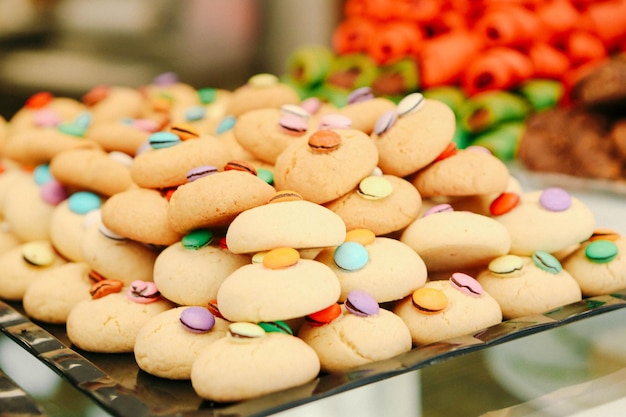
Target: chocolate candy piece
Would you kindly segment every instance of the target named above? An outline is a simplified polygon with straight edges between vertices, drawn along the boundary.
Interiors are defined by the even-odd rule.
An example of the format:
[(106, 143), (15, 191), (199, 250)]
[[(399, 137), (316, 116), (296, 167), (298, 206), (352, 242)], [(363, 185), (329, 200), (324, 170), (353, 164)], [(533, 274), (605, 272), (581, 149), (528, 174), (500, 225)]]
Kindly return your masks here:
[(264, 267), (271, 269), (281, 269), (289, 267), (294, 265), (298, 263), (300, 256), (299, 252), (296, 249), (285, 247), (281, 248), (277, 248), (273, 249), (266, 253), (264, 257), (262, 262)]
[(232, 115), (228, 115), (223, 118), (218, 125), (216, 129), (216, 133), (219, 135), (224, 133), (230, 130), (234, 127), (236, 122), (236, 118)]
[(347, 241), (337, 247), (334, 252), (334, 261), (337, 267), (346, 271), (354, 271), (362, 269), (369, 261), (369, 254), (366, 248), (360, 243), (352, 241)]
[(338, 114), (326, 114), (320, 118), (319, 124), (318, 126), (319, 130), (340, 129), (349, 129), (352, 125), (352, 120), (345, 116)]
[(341, 143), (341, 139), (340, 135), (333, 131), (327, 130), (319, 130), (311, 135), (309, 139), (308, 144), (311, 150), (316, 153), (328, 153), (333, 151), (339, 147)]
[(371, 87), (366, 86), (355, 89), (348, 96), (347, 100), (347, 104), (352, 104), (369, 100), (374, 98)]
[(177, 145), (182, 141), (179, 136), (172, 132), (160, 131), (152, 134), (148, 137), (148, 141), (151, 147), (155, 149), (161, 149)]
[(229, 331), (227, 334), (227, 336), (235, 340), (239, 340), (244, 341), (264, 336), (266, 332), (263, 328), (258, 325), (253, 323), (243, 322), (237, 322), (229, 324)]
[(601, 228), (594, 230), (592, 236), (587, 240), (591, 241), (602, 240), (616, 241), (621, 237), (620, 233), (612, 229)]
[(138, 280), (136, 280), (131, 283), (127, 293), (127, 298), (132, 301), (139, 303), (145, 304), (150, 303), (157, 301), (160, 297), (160, 293), (156, 286), (153, 282)]
[(205, 165), (193, 168), (187, 172), (186, 177), (187, 181), (190, 182), (194, 181), (200, 178), (205, 177), (209, 175), (215, 174), (219, 172), (217, 167), (210, 165)]
[(205, 308), (197, 306), (193, 306), (185, 309), (182, 312), (179, 319), (182, 326), (188, 331), (194, 333), (206, 333), (214, 327), (215, 323), (215, 318), (209, 310)]
[(43, 267), (51, 265), (54, 261), (55, 255), (51, 246), (43, 242), (36, 242), (30, 242), (23, 244), (22, 249), (22, 256), (25, 261), (29, 264), (34, 266)]
[(306, 109), (301, 106), (293, 104), (285, 104), (281, 106), (281, 112), (285, 115), (289, 115), (296, 116), (306, 121), (310, 118), (311, 113), (309, 113)]
[(214, 316), (223, 319), (225, 319), (219, 310), (218, 304), (216, 299), (214, 299), (210, 301), (209, 302), (207, 306), (208, 311), (212, 313)]
[(89, 292), (93, 299), (97, 299), (113, 293), (117, 293), (120, 292), (124, 285), (122, 281), (109, 279), (104, 279), (96, 282), (92, 285)]
[(377, 200), (385, 198), (392, 194), (393, 190), (393, 186), (386, 178), (379, 176), (368, 176), (359, 183), (357, 190), (357, 194), (362, 197), (369, 200)]
[(425, 287), (423, 287), (414, 291), (412, 295), (412, 303), (418, 310), (421, 313), (429, 315), (440, 313), (448, 306), (448, 300), (445, 294), (441, 291), (437, 289)]
[(357, 242), (364, 246), (373, 243), (375, 240), (376, 236), (371, 230), (365, 229), (354, 229), (346, 232), (345, 242)]
[(561, 188), (556, 187), (552, 187), (546, 189), (541, 193), (539, 201), (542, 207), (550, 211), (560, 212), (566, 210), (571, 206), (572, 202), (570, 194), (565, 190)]
[(496, 258), (491, 261), (488, 266), (489, 271), (497, 275), (505, 275), (514, 273), (523, 269), (524, 263), (521, 257), (514, 255), (508, 254), (510, 255), (504, 255)]
[(607, 263), (613, 260), (618, 255), (619, 251), (618, 247), (614, 242), (607, 240), (597, 240), (589, 243), (585, 249), (585, 254), (587, 258), (591, 261), (595, 263)]
[(283, 129), (288, 133), (296, 135), (302, 135), (307, 131), (308, 127), (307, 121), (302, 117), (297, 115), (291, 114), (284, 114), (279, 120), (279, 126)]
[(415, 92), (408, 95), (401, 99), (396, 108), (396, 111), (399, 116), (403, 116), (408, 114), (419, 110), (425, 103), (424, 96), (420, 93)]
[(192, 231), (186, 235), (181, 239), (182, 246), (186, 249), (197, 250), (208, 245), (212, 242), (213, 238), (213, 234), (210, 230), (204, 229), (197, 229)]
[(374, 126), (374, 133), (379, 136), (383, 134), (391, 128), (396, 122), (398, 116), (395, 110), (389, 110), (382, 114), (377, 120)]
[(102, 204), (101, 198), (96, 194), (92, 192), (84, 191), (80, 191), (74, 193), (68, 197), (68, 203), (70, 210), (74, 213), (81, 214), (85, 214), (89, 212), (100, 208)]
[(200, 134), (199, 130), (194, 126), (188, 123), (178, 123), (171, 126), (169, 130), (173, 133), (177, 135), (181, 140), (186, 140), (194, 138), (199, 138)]
[(264, 329), (266, 333), (276, 332), (277, 333), (282, 333), (286, 334), (293, 335), (293, 331), (288, 324), (283, 321), (274, 321), (270, 322), (262, 322), (257, 324)]
[(509, 192), (503, 192), (491, 202), (489, 209), (492, 216), (498, 216), (509, 212), (519, 204), (520, 198), (518, 194)]
[(231, 160), (224, 166), (224, 171), (234, 170), (246, 172), (250, 173), (256, 176), (257, 174), (256, 168), (253, 165), (246, 161), (236, 160)]
[(450, 204), (444, 203), (440, 204), (438, 204), (428, 209), (423, 213), (422, 217), (425, 217), (434, 214), (444, 212), (449, 212), (454, 211), (453, 207)]
[(449, 281), (454, 288), (465, 294), (473, 297), (477, 297), (483, 294), (483, 288), (477, 280), (470, 276), (464, 273), (456, 272), (449, 278)]
[(557, 274), (562, 271), (562, 266), (559, 260), (555, 257), (549, 253), (544, 251), (535, 251), (532, 255), (532, 259), (535, 265), (541, 269), (545, 271), (553, 274)]
[(345, 306), (348, 311), (353, 314), (361, 317), (365, 317), (378, 314), (379, 310), (379, 305), (373, 297), (368, 292), (357, 290), (352, 290), (347, 296), (345, 303)]
[(324, 309), (306, 316), (305, 319), (310, 325), (315, 326), (321, 326), (329, 323), (341, 315), (341, 306), (337, 303), (335, 303)]
[(275, 193), (268, 201), (268, 203), (274, 203), (290, 201), (298, 201), (303, 199), (301, 195), (294, 191), (288, 190), (284, 190)]

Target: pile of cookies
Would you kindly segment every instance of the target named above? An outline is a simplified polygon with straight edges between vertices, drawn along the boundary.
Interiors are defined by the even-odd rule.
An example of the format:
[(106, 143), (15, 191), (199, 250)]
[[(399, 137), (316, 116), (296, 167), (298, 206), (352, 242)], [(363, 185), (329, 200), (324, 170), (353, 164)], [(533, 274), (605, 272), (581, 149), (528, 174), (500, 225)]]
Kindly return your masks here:
[(592, 211), (560, 187), (526, 192), (498, 158), (481, 146), (458, 149), (454, 144), (455, 114), (445, 103), (413, 92), (397, 103), (373, 95), (369, 88), (356, 89), (342, 108), (312, 97), (302, 101), (296, 92), (273, 75), (257, 74), (236, 90), (196, 89), (167, 72), (143, 87), (97, 86), (77, 101), (43, 92), (32, 96), (14, 116), (0, 123), (0, 153), (4, 170), (0, 178), (0, 214), (3, 222), (0, 237), (0, 298), (21, 303), (33, 320), (64, 325), (75, 349), (106, 353), (133, 352), (139, 368), (156, 377), (189, 380), (199, 397), (218, 402), (240, 401), (304, 384), (324, 373), (337, 372), (395, 356), (425, 344), (470, 334), (508, 319), (541, 312), (594, 295), (626, 287), (625, 241), (611, 230), (596, 230)]

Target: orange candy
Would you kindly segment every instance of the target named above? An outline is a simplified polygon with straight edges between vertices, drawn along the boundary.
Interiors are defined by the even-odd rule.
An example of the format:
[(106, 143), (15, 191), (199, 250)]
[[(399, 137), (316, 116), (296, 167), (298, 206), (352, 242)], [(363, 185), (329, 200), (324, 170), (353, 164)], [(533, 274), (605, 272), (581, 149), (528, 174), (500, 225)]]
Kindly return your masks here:
[(354, 241), (352, 242), (357, 242), (365, 246), (374, 242), (376, 237), (376, 236), (371, 230), (365, 229), (354, 229), (346, 232), (345, 242)]
[(329, 323), (341, 315), (341, 309), (340, 304), (336, 303), (324, 309), (306, 316), (306, 320), (310, 325), (315, 326), (321, 326)]
[(448, 300), (446, 296), (442, 291), (432, 288), (423, 287), (414, 291), (412, 295), (412, 300), (413, 304), (419, 311), (421, 313), (430, 315), (439, 313), (445, 309), (448, 304)]
[(25, 103), (25, 107), (31, 109), (39, 109), (44, 107), (52, 101), (54, 97), (50, 92), (38, 92), (33, 95), (27, 99)]
[(109, 279), (104, 279), (93, 284), (90, 289), (90, 293), (93, 299), (98, 299), (110, 294), (117, 293), (121, 291), (124, 285), (122, 281)]
[(326, 153), (331, 152), (339, 147), (341, 143), (341, 136), (337, 133), (331, 130), (319, 130), (311, 135), (308, 142), (309, 146), (311, 150), (317, 153)]
[(509, 192), (504, 192), (494, 199), (490, 205), (490, 211), (491, 215), (496, 216), (504, 214), (510, 211), (518, 205), (520, 198), (518, 194)]
[(294, 265), (298, 263), (300, 256), (299, 252), (295, 249), (286, 247), (269, 250), (263, 257), (262, 263), (264, 267), (271, 269), (281, 269), (289, 267)]

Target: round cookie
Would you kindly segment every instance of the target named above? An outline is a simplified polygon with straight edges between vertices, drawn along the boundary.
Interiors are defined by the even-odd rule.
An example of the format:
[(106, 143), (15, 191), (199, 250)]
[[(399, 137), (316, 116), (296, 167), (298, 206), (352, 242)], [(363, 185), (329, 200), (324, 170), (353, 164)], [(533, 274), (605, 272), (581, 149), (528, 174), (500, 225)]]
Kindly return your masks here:
[(478, 275), (477, 279), (484, 289), (496, 299), (500, 305), (505, 319), (511, 319), (544, 313), (555, 308), (581, 300), (581, 289), (576, 281), (562, 266), (558, 259), (546, 252), (538, 251), (529, 256), (505, 255), (494, 259), (489, 263), (488, 268)]
[[(60, 152), (52, 158), (49, 164), (50, 171), (54, 178), (71, 189), (92, 191), (107, 197), (126, 190), (137, 187), (131, 179), (129, 167), (115, 159), (114, 155), (99, 149), (72, 149)], [(132, 158), (128, 157), (128, 161), (132, 163)]]
[(202, 350), (192, 365), (191, 382), (194, 389), (199, 396), (205, 399), (220, 402), (228, 402), (245, 400), (303, 385), (315, 379), (320, 371), (320, 363), (315, 351), (299, 338), (288, 334), (275, 332), (265, 333), (262, 328), (251, 323), (232, 323), (227, 336), (211, 344)]
[(386, 113), (380, 117), (371, 136), (378, 149), (379, 157), (378, 165), (384, 173), (403, 177), (414, 173), (428, 165), (440, 155), (452, 141), (456, 127), (456, 119), (452, 110), (445, 103), (432, 99), (425, 99), (418, 92), (404, 97), (398, 104), (395, 111)]
[(469, 148), (464, 150), (459, 150), (452, 155), (433, 162), (419, 171), (411, 177), (411, 182), (424, 198), (436, 196), (448, 196), (455, 197), (492, 194), (498, 194), (505, 190), (509, 182), (510, 175), (506, 166), (502, 161), (489, 152)]
[(54, 127), (61, 123), (68, 122), (74, 119), (87, 110), (86, 106), (81, 102), (73, 98), (56, 96), (48, 92), (39, 92), (34, 94), (26, 100), (23, 106), (9, 119), (8, 131), (11, 136), (18, 132), (34, 128), (47, 127)]
[(346, 233), (345, 223), (338, 215), (323, 206), (301, 199), (297, 193), (287, 192), (274, 194), (267, 204), (262, 205), (246, 210), (240, 214), (230, 223), (226, 235), (226, 242), (230, 251), (234, 253), (254, 253), (282, 247), (290, 247), (301, 251), (305, 258), (310, 251), (316, 255), (322, 248), (336, 246), (344, 241)]
[(149, 136), (160, 129), (158, 122), (148, 119), (125, 119), (107, 122), (99, 122), (94, 124), (89, 127), (86, 133), (86, 137), (101, 146), (104, 151), (109, 152), (121, 152), (134, 157), (143, 144), (147, 142)]
[(314, 130), (314, 126), (305, 110), (300, 108), (302, 115), (276, 108), (261, 108), (244, 113), (238, 117), (233, 130), (234, 137), (241, 146), (256, 158), (269, 164), (275, 164), (277, 157), (297, 138), (302, 137)]
[(154, 264), (158, 253), (146, 245), (130, 239), (123, 238), (112, 233), (99, 222), (95, 222), (86, 228), (83, 234), (81, 242), (82, 257), (96, 273), (107, 279), (119, 280), (127, 285), (135, 280), (152, 281)]
[(169, 203), (165, 196), (159, 191), (152, 189), (136, 188), (115, 194), (106, 200), (102, 207), (102, 221), (106, 227), (116, 234), (139, 242), (161, 246), (167, 246), (181, 240), (183, 234), (174, 229), (168, 218)]
[(356, 188), (361, 180), (372, 173), (378, 162), (378, 152), (372, 140), (364, 133), (354, 128), (319, 130), (307, 137), (299, 139), (284, 150), (277, 159), (274, 169), (274, 182), (277, 190), (292, 190), (298, 192), (304, 199), (320, 204), (326, 203), (342, 196)]
[(174, 307), (172, 303), (157, 296), (152, 302), (142, 303), (132, 300), (128, 293), (132, 293), (134, 286), (123, 287), (120, 292), (112, 293), (99, 298), (93, 298), (82, 301), (72, 308), (67, 318), (66, 329), (69, 340), (80, 349), (92, 352), (107, 353), (121, 353), (133, 351), (136, 338), (140, 330), (149, 319), (164, 311)]
[(93, 123), (112, 122), (116, 122), (124, 118), (135, 118), (140, 116), (144, 107), (144, 97), (140, 91), (130, 87), (114, 85), (98, 85), (89, 90), (82, 98), (82, 102), (86, 105), (92, 117)]
[(49, 269), (42, 279), (38, 279), (31, 283), (26, 290), (23, 297), (23, 308), (29, 317), (42, 322), (56, 324), (64, 324), (72, 308), (80, 302), (90, 298), (90, 291), (92, 284), (89, 275), (90, 269), (89, 265), (83, 262), (69, 262)]
[(536, 251), (542, 251), (553, 253), (561, 251), (586, 240), (591, 236), (595, 227), (595, 221), (593, 213), (584, 203), (561, 188), (545, 188), (547, 189), (530, 191), (521, 195), (519, 203), (511, 210), (493, 218), (507, 229), (511, 237), (511, 244), (510, 253), (523, 256), (529, 256)]
[(626, 239), (613, 232), (607, 237), (595, 237), (595, 232), (593, 237), (584, 243), (572, 253), (562, 260), (563, 268), (573, 276), (580, 286), (583, 296), (587, 297), (608, 294), (626, 288)]
[[(222, 283), (218, 291), (217, 298), (220, 314), (229, 321), (266, 322), (299, 318), (323, 309), (337, 301), (341, 290), (339, 282), (333, 271), (323, 263), (308, 259), (301, 259), (296, 249), (286, 248), (279, 248), (265, 253), (262, 262), (249, 264), (239, 268), (228, 276)], [(277, 264), (270, 263), (275, 256), (279, 257)]]
[(49, 241), (43, 240), (38, 240), (21, 244), (0, 254), (0, 269), (2, 272), (0, 275), (0, 298), (13, 301), (21, 301), (29, 285), (37, 280), (46, 276), (49, 270), (67, 262), (55, 252)]
[(151, 148), (135, 157), (131, 169), (131, 178), (139, 187), (158, 189), (178, 186), (187, 182), (187, 173), (195, 167), (211, 165), (217, 167), (223, 167), (232, 159), (228, 148), (221, 141), (214, 137), (206, 136), (181, 141), (174, 133), (164, 131), (155, 133), (148, 138), (158, 139), (162, 138), (174, 141), (173, 146), (161, 148)]
[(364, 228), (370, 230), (378, 236), (384, 235), (404, 229), (419, 216), (422, 200), (421, 196), (417, 190), (408, 180), (392, 175), (372, 175), (364, 178), (356, 189), (341, 197), (325, 204), (325, 207), (338, 214), (344, 221), (348, 230)]
[(345, 301), (351, 291), (356, 290), (367, 292), (379, 303), (394, 301), (403, 298), (425, 284), (427, 277), (426, 265), (419, 255), (409, 246), (402, 242), (395, 239), (384, 237), (376, 237), (371, 231), (364, 229), (356, 229), (347, 233), (345, 242), (336, 247), (325, 249), (315, 259), (325, 264), (336, 274), (341, 286), (340, 302)]
[(193, 181), (179, 186), (171, 196), (167, 209), (167, 217), (175, 231), (185, 233), (198, 228), (217, 227), (227, 226), (237, 215), (246, 210), (264, 204), (275, 192), (274, 188), (254, 173), (235, 169), (231, 169), (204, 176)]
[(448, 210), (422, 216), (409, 225), (402, 233), (400, 240), (417, 252), (424, 261), (429, 272), (459, 270), (469, 269), (481, 266), (485, 266), (494, 258), (508, 253), (511, 246), (511, 236), (503, 225), (493, 218), (472, 212)]
[(496, 199), (501, 198), (504, 193), (515, 199), (517, 198), (512, 195), (519, 196), (523, 193), (522, 186), (517, 178), (512, 175), (509, 175), (507, 186), (502, 192), (496, 193), (472, 195), (468, 196), (451, 198), (446, 201), (457, 211), (469, 211), (488, 216), (492, 215), (492, 205)]
[(321, 369), (327, 372), (344, 372), (354, 367), (363, 365), (373, 362), (387, 359), (411, 350), (412, 344), (411, 335), (408, 328), (401, 318), (390, 311), (378, 307), (375, 313), (360, 316), (349, 312), (343, 305), (341, 315), (330, 322), (320, 326), (305, 322), (298, 331), (298, 336), (314, 349), (320, 359)]
[[(229, 323), (218, 317), (213, 317), (205, 307), (193, 307), (183, 306), (164, 311), (149, 319), (141, 328), (137, 334), (133, 351), (137, 365), (145, 372), (158, 377), (176, 380), (190, 379), (192, 364), (201, 351), (212, 343), (227, 335)], [(205, 327), (194, 332), (187, 329), (181, 322), (187, 319), (188, 314), (191, 319), (206, 320)]]
[(465, 274), (454, 274), (447, 280), (430, 281), (411, 295), (396, 303), (392, 311), (400, 317), (405, 322), (411, 333), (413, 343), (418, 346), (467, 335), (502, 322), (502, 312), (498, 303), (474, 278)]
[(256, 74), (248, 79), (245, 84), (235, 89), (226, 108), (226, 114), (237, 117), (251, 110), (262, 108), (279, 108), (283, 105), (288, 104), (297, 104), (301, 101), (298, 94), (290, 85), (280, 82), (276, 76), (269, 74)]
[(179, 305), (208, 305), (210, 301), (216, 299), (219, 287), (226, 277), (239, 268), (250, 263), (249, 256), (235, 254), (226, 249), (211, 243), (211, 233), (205, 230), (198, 230), (184, 237), (182, 241), (173, 244), (161, 251), (157, 257), (154, 266), (153, 279), (163, 296)]
[[(355, 99), (355, 101), (350, 101), (351, 96), (347, 105), (338, 109), (336, 113), (346, 117), (350, 119), (352, 123), (352, 128), (360, 130), (369, 135), (373, 132), (377, 120), (385, 113), (396, 109), (396, 104), (388, 98), (371, 96), (371, 97), (360, 99)], [(355, 90), (353, 94), (359, 92)]]

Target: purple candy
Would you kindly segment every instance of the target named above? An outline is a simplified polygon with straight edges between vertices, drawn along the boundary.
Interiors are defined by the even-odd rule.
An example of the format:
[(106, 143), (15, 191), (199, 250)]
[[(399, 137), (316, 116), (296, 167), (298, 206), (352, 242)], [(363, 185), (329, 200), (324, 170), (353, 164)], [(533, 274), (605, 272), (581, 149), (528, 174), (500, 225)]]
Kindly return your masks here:
[(211, 330), (215, 324), (215, 317), (207, 308), (196, 306), (190, 307), (183, 310), (180, 316), (180, 324), (188, 331), (195, 333), (205, 333)]
[(322, 130), (335, 129), (350, 128), (352, 124), (351, 120), (347, 117), (339, 114), (328, 114), (321, 117), (319, 124), (319, 129)]
[(193, 168), (187, 172), (186, 177), (188, 182), (191, 182), (200, 178), (217, 173), (218, 173), (217, 167), (210, 165), (206, 165)]
[(463, 293), (471, 296), (476, 297), (480, 296), (483, 292), (483, 288), (477, 280), (470, 276), (466, 274), (457, 272), (458, 273), (453, 273), (449, 280), (452, 286)]
[(322, 103), (320, 99), (315, 97), (311, 97), (304, 100), (300, 103), (300, 106), (304, 109), (310, 114), (312, 115), (318, 112), (321, 107)]
[(347, 104), (352, 104), (369, 100), (375, 98), (370, 87), (364, 86), (366, 87), (361, 87), (356, 89), (350, 93), (347, 99)]
[(445, 203), (441, 204), (439, 204), (432, 207), (427, 210), (423, 213), (422, 217), (426, 217), (433, 214), (444, 212), (449, 212), (454, 211), (453, 207), (449, 204)]
[(49, 180), (40, 187), (41, 196), (45, 202), (51, 205), (55, 206), (63, 201), (68, 198), (69, 194), (62, 183), (61, 183), (56, 180)]
[(548, 188), (543, 191), (539, 199), (541, 206), (547, 210), (557, 212), (564, 211), (571, 207), (572, 201), (570, 194), (565, 190), (561, 188), (555, 187), (551, 187), (553, 188)]
[(377, 120), (374, 127), (374, 134), (381, 135), (391, 128), (395, 123), (397, 119), (397, 113), (393, 110), (389, 110), (381, 115)]
[(308, 122), (303, 118), (294, 114), (289, 113), (282, 116), (279, 121), (279, 125), (284, 129), (292, 133), (300, 134), (306, 132), (308, 128)]
[(179, 80), (178, 76), (173, 72), (167, 72), (161, 74), (154, 78), (153, 83), (155, 85), (164, 87), (169, 86), (176, 84)]
[(369, 293), (358, 290), (353, 290), (348, 294), (344, 305), (349, 312), (360, 317), (364, 317), (378, 314), (380, 308), (378, 302)]

